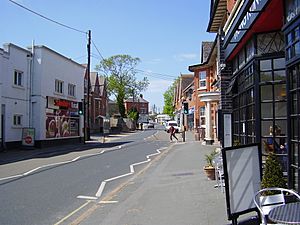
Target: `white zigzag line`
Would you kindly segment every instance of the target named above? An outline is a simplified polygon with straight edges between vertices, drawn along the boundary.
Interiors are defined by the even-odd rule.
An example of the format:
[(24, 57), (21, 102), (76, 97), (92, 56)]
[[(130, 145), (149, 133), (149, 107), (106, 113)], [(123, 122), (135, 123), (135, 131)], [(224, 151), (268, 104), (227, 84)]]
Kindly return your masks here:
[(135, 163), (130, 165), (130, 173), (128, 173), (111, 178), (105, 180), (101, 182), (100, 186), (99, 187), (98, 191), (97, 191), (95, 196), (98, 198), (100, 198), (104, 190), (106, 183), (117, 179), (131, 175), (135, 173), (134, 166), (135, 166), (150, 162), (151, 160), (150, 156), (151, 157), (162, 153), (160, 152), (168, 147), (163, 147), (165, 148), (158, 149), (156, 150), (157, 152), (146, 156), (147, 160)]

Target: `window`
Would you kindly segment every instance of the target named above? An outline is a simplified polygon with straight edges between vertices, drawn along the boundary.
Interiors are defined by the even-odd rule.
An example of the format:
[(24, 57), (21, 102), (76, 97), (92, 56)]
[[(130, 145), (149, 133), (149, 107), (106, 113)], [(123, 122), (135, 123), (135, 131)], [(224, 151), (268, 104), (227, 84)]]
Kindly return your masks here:
[(201, 71), (199, 74), (199, 88), (206, 88), (206, 71)]
[(23, 72), (15, 70), (14, 73), (14, 85), (19, 86), (23, 86)]
[(16, 126), (21, 126), (22, 124), (22, 115), (16, 114), (13, 116), (13, 125)]
[(205, 107), (200, 107), (200, 124), (201, 126), (205, 125)]
[(76, 85), (72, 84), (68, 84), (68, 95), (74, 97), (75, 97), (75, 95)]
[(55, 80), (55, 92), (58, 93), (63, 94), (63, 84), (64, 82), (59, 80)]
[(289, 60), (295, 57), (299, 57), (300, 55), (300, 27), (298, 26), (289, 33), (286, 36), (286, 49), (287, 55), (286, 53), (287, 60)]

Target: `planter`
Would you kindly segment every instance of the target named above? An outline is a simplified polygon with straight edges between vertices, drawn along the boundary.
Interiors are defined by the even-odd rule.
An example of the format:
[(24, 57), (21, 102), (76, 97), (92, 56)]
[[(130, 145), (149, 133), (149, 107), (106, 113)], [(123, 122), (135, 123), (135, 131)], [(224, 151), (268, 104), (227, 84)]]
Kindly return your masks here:
[(215, 180), (215, 167), (207, 166), (205, 166), (204, 169), (204, 171), (209, 180)]

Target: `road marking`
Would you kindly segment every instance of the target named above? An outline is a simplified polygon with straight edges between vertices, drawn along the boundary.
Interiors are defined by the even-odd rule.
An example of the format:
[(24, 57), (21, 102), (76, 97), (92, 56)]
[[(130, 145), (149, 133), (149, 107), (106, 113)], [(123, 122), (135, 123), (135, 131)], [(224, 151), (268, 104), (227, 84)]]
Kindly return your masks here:
[[(106, 151), (104, 150), (100, 151), (102, 152), (88, 154), (79, 156), (71, 160), (65, 161), (54, 163), (43, 165), (35, 168), (24, 173), (11, 176), (7, 177), (0, 178), (0, 181), (10, 179), (26, 176), (41, 169), (49, 167), (54, 166), (65, 164), (71, 163), (76, 161), (80, 159), (81, 158), (89, 157), (99, 155), (104, 153)], [(109, 151), (109, 150), (110, 149), (106, 150)]]
[(19, 178), (17, 177), (21, 177), (24, 175), (19, 174), (21, 175), (16, 175), (3, 178), (0, 178), (0, 181), (10, 179)]
[(131, 175), (135, 173), (134, 166), (136, 166), (142, 164), (147, 163), (151, 161), (151, 157), (162, 153), (160, 152), (165, 149), (167, 149), (167, 147), (162, 147), (162, 148), (155, 150), (158, 152), (151, 154), (150, 154), (146, 156), (147, 160), (135, 163), (130, 165), (130, 173), (128, 173), (114, 177), (107, 179), (101, 182), (101, 183), (97, 191), (95, 196), (98, 198), (100, 198), (104, 190), (106, 183), (117, 179), (125, 177)]
[(89, 204), (91, 201), (88, 201), (82, 205), (78, 208), (73, 211), (66, 216), (56, 223), (53, 225), (58, 225), (62, 223), (73, 215), (80, 210)]
[(118, 203), (118, 201), (101, 201), (98, 203), (103, 204), (111, 204)]
[(84, 196), (80, 195), (76, 197), (79, 199), (83, 199), (92, 200), (97, 200), (98, 198), (97, 197), (89, 196)]

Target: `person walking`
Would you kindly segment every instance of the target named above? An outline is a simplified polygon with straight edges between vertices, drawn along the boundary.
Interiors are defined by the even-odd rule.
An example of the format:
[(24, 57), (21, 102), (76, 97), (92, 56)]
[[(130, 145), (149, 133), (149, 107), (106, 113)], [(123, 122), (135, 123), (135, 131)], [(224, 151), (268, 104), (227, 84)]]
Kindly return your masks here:
[(171, 125), (168, 131), (169, 131), (170, 135), (170, 142), (174, 141), (172, 139), (173, 136), (178, 142), (178, 138), (175, 136), (176, 130), (173, 125)]

